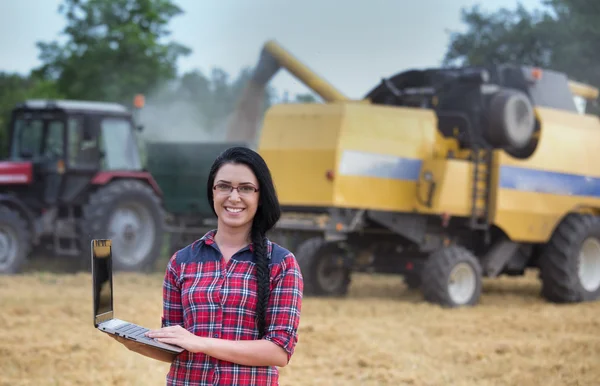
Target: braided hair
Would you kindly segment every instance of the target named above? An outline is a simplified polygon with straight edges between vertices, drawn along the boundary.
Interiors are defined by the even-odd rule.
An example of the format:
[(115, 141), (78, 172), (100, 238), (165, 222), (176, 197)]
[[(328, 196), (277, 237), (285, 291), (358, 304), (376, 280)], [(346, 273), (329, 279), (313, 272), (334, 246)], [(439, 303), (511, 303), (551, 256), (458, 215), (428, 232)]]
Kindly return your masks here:
[(266, 312), (270, 295), (270, 275), (266, 233), (275, 225), (281, 216), (281, 212), (278, 199), (269, 168), (262, 157), (254, 151), (245, 147), (233, 147), (226, 150), (217, 157), (210, 170), (207, 183), (207, 195), (209, 204), (215, 214), (214, 206), (213, 189), (214, 180), (217, 173), (222, 166), (229, 163), (246, 165), (252, 170), (258, 182), (260, 195), (257, 210), (253, 220), (250, 234), (255, 260), (257, 280), (257, 298), (256, 321), (260, 339), (264, 336), (266, 328)]

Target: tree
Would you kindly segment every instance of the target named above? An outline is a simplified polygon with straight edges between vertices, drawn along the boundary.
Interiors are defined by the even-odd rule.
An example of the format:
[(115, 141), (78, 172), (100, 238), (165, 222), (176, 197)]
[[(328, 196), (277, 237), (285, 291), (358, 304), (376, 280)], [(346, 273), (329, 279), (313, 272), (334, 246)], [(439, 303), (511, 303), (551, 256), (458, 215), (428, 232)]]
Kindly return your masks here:
[(463, 33), (451, 33), (449, 46), (444, 58), (444, 65), (477, 65), (496, 62), (532, 65), (564, 72), (573, 79), (600, 86), (600, 50), (600, 26), (597, 22), (600, 16), (600, 3), (595, 1), (577, 0), (546, 0), (541, 8), (529, 13), (520, 3), (515, 10), (503, 8), (493, 12), (485, 12), (478, 6), (462, 10), (462, 21), (467, 25), (467, 31)]
[(552, 59), (552, 67), (570, 74), (574, 78), (600, 87), (600, 39), (600, 2), (584, 0), (548, 0), (544, 2), (556, 15), (556, 21), (552, 26), (556, 32), (554, 42), (554, 55)]
[(68, 22), (63, 32), (68, 38), (66, 43), (62, 45), (56, 41), (50, 43), (42, 42), (37, 43), (43, 65), (34, 72), (46, 79), (56, 80), (59, 92), (69, 98), (120, 102), (129, 104), (136, 93), (147, 93), (158, 85), (176, 77), (176, 61), (180, 56), (190, 54), (190, 49), (175, 42), (162, 42), (170, 33), (166, 27), (170, 20), (183, 12), (172, 0), (66, 0), (59, 8), (59, 13), (64, 14)]
[(549, 46), (548, 37), (541, 33), (543, 24), (553, 22), (548, 16), (538, 11), (530, 14), (522, 5), (518, 5), (514, 12), (506, 8), (502, 8), (494, 12), (484, 12), (478, 4), (469, 9), (461, 9), (461, 18), (468, 28), (465, 33), (452, 33), (448, 50), (444, 58), (444, 65), (480, 65), (494, 63), (518, 63), (544, 66), (549, 64), (548, 52)]

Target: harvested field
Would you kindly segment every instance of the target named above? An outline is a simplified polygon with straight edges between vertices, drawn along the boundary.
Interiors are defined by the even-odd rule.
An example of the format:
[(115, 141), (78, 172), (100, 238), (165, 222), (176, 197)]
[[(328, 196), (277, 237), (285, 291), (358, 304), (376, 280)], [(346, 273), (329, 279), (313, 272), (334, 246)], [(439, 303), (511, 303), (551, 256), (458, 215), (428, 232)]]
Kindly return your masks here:
[[(406, 289), (398, 277), (355, 276), (349, 298), (336, 300), (305, 299), (299, 345), (290, 365), (281, 370), (281, 385), (597, 385), (600, 379), (600, 303), (560, 306), (545, 303), (540, 297), (536, 271), (523, 278), (506, 278), (485, 282), (485, 293), (479, 306), (471, 309), (445, 310), (422, 302), (419, 293)], [(20, 276), (0, 278), (0, 298), (2, 309), (0, 317), (0, 385), (162, 385), (169, 365), (136, 355), (92, 327), (90, 276), (86, 274), (67, 275), (32, 273)], [(146, 276), (118, 274), (115, 285), (117, 316), (155, 328), (159, 326), (161, 307), (161, 274)]]

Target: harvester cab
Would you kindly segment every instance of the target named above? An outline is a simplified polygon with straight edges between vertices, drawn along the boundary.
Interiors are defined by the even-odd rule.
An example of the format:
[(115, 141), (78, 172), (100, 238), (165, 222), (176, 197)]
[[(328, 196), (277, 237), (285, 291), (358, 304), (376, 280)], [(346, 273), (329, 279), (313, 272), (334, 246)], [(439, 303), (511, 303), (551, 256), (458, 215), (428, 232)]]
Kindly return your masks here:
[[(324, 99), (325, 103), (276, 104), (267, 110), (260, 131), (257, 148), (269, 165), (285, 212), (277, 228), (291, 234), (289, 248), (295, 252), (304, 275), (306, 295), (345, 295), (353, 272), (364, 271), (403, 275), (409, 287), (420, 287), (427, 301), (453, 307), (478, 304), (482, 289), (482, 277), (525, 274), (527, 268), (540, 269), (543, 297), (560, 303), (600, 299), (600, 248), (593, 247), (600, 244), (600, 153), (595, 149), (600, 141), (600, 122), (597, 116), (580, 112), (574, 98), (597, 99), (598, 89), (572, 81), (563, 73), (526, 66), (506, 65), (404, 71), (380, 82), (360, 100), (350, 100), (273, 41), (264, 45), (252, 79), (254, 88), (267, 83), (280, 68), (285, 68)], [(300, 215), (321, 220), (296, 223), (289, 218)]]
[[(0, 163), (0, 220), (10, 232), (0, 232), (0, 240), (7, 240), (0, 244), (0, 273), (16, 272), (34, 247), (44, 247), (59, 255), (77, 255), (85, 265), (89, 241), (94, 238), (114, 238), (118, 250), (133, 260), (129, 263), (117, 262), (118, 266), (132, 269), (141, 267), (154, 253), (140, 247), (139, 230), (155, 226), (160, 222), (159, 189), (150, 175), (143, 170), (135, 134), (135, 123), (131, 112), (124, 106), (114, 103), (62, 100), (29, 100), (19, 104), (13, 109), (9, 135), (8, 159)], [(145, 217), (135, 216), (136, 210)]]

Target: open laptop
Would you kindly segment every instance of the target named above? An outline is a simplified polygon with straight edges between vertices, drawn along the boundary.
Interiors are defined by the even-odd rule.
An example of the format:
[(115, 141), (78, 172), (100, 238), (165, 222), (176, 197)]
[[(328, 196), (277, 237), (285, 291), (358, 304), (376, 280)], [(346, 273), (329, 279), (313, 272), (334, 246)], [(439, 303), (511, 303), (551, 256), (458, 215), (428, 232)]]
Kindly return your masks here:
[(184, 351), (183, 348), (176, 346), (159, 342), (144, 335), (149, 329), (140, 326), (129, 322), (114, 318), (113, 301), (113, 283), (112, 260), (112, 241), (109, 239), (95, 239), (91, 241), (92, 277), (94, 317), (94, 326), (101, 331), (105, 333), (122, 337), (139, 342), (176, 355)]

